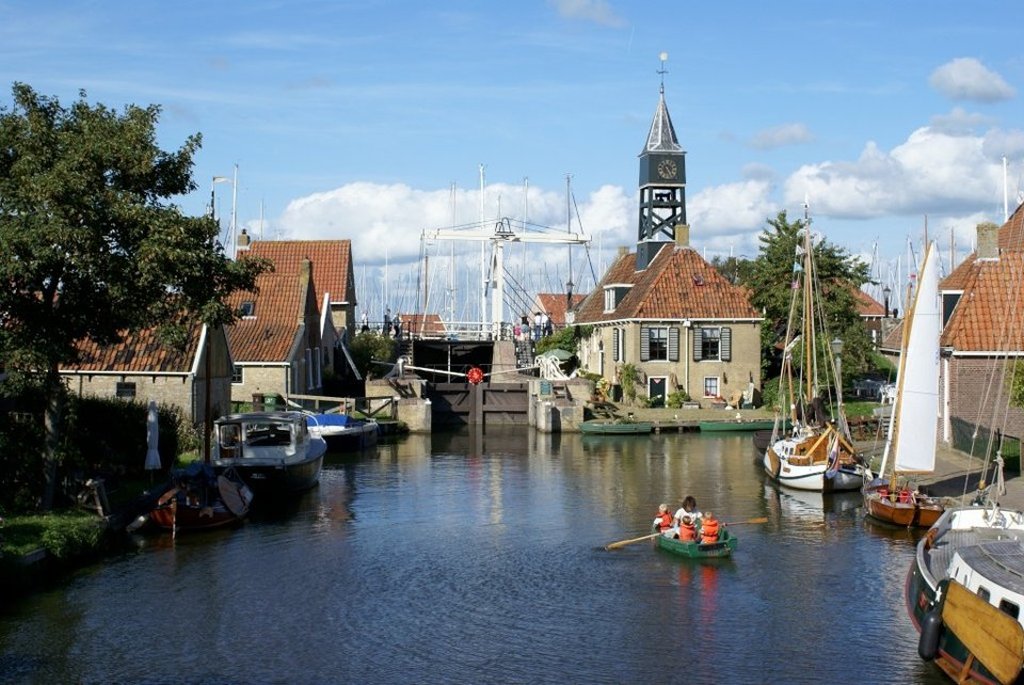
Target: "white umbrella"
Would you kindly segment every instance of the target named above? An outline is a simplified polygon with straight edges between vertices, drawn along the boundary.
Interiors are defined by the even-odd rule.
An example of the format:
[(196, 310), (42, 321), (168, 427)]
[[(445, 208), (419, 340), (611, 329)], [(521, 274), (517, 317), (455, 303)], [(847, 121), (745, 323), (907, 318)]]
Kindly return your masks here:
[(148, 407), (147, 428), (147, 451), (145, 465), (145, 470), (158, 470), (162, 467), (160, 455), (158, 451), (158, 444), (159, 430), (157, 405), (154, 400), (150, 400)]

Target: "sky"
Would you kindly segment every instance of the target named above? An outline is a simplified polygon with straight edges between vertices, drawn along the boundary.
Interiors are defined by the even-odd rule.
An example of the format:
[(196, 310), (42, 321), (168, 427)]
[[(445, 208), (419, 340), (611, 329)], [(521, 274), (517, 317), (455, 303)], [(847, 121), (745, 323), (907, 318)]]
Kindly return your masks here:
[(708, 2), (596, 0), (448, 1), (309, 0), (229, 2), (74, 0), (59, 3), (0, 0), (0, 107), (11, 107), (10, 84), (21, 81), (69, 106), (79, 95), (111, 107), (159, 105), (158, 143), (164, 150), (175, 150), (197, 131), (203, 142), (194, 165), (195, 192), (173, 200), (189, 215), (205, 212), (212, 196), (227, 235), (233, 207), (238, 227), (268, 239), (351, 239), (362, 306), (414, 310), (428, 289), (429, 309), (454, 309), (455, 291), (472, 300), (482, 279), (481, 243), (421, 239), (427, 231), (508, 217), (567, 233), (567, 225), (591, 239), (587, 252), (564, 246), (510, 250), (505, 263), (536, 290), (559, 292), (572, 279), (580, 292), (591, 287), (620, 246), (636, 249), (638, 162), (658, 101), (661, 81), (678, 138), (686, 151), (687, 213), (692, 245), (707, 256), (757, 256), (759, 235), (778, 212), (811, 217), (815, 231), (870, 263), (878, 280), (894, 286), (907, 277), (927, 231), (953, 264), (971, 249), (976, 223), (1004, 219), (1004, 195), (1012, 212), (1024, 192), (1024, 52), (1019, 1), (1010, 0), (903, 2)]

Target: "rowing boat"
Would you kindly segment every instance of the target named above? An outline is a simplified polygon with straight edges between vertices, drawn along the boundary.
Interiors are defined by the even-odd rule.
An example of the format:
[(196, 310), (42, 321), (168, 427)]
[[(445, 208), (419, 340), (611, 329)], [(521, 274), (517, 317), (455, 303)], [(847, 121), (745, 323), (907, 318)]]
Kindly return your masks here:
[(585, 421), (580, 424), (580, 431), (584, 433), (593, 434), (613, 435), (638, 434), (648, 434), (652, 432), (654, 423), (645, 421), (611, 420), (594, 419)]
[(736, 549), (738, 542), (737, 537), (724, 527), (720, 532), (718, 542), (703, 544), (696, 542), (686, 542), (660, 535), (655, 538), (658, 547), (671, 553), (688, 558), (714, 558), (731, 556), (732, 552)]

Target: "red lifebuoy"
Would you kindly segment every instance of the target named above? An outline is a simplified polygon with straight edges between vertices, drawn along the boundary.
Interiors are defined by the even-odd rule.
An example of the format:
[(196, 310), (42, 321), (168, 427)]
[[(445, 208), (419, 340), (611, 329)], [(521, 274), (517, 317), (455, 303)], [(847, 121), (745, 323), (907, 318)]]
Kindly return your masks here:
[(483, 379), (484, 375), (482, 370), (478, 367), (473, 366), (467, 373), (467, 378), (468, 382), (475, 385), (480, 383)]

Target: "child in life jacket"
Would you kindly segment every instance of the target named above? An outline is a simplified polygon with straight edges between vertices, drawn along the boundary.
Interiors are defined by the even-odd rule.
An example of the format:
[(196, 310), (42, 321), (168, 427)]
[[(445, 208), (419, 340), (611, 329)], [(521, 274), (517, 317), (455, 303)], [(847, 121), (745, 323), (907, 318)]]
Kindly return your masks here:
[(683, 542), (693, 542), (697, 540), (697, 532), (694, 519), (688, 515), (683, 515), (680, 521), (678, 532), (678, 539)]
[(714, 517), (713, 512), (705, 512), (701, 522), (701, 544), (708, 544), (717, 542), (719, 534), (719, 522)]
[(664, 532), (672, 528), (672, 517), (667, 504), (660, 504), (658, 510), (658, 512), (653, 522), (654, 528), (659, 532)]

